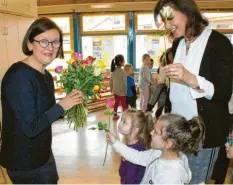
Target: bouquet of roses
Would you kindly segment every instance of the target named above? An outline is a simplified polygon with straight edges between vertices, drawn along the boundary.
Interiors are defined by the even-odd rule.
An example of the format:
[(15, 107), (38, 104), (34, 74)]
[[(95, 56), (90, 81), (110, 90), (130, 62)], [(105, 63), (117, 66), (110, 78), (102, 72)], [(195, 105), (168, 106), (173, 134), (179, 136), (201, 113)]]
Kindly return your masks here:
[(61, 83), (63, 88), (66, 93), (70, 93), (74, 89), (80, 90), (85, 95), (86, 99), (83, 104), (77, 105), (70, 109), (65, 112), (65, 117), (67, 118), (69, 127), (74, 123), (74, 130), (78, 131), (78, 128), (83, 127), (87, 120), (87, 111), (86, 104), (90, 98), (94, 99), (98, 98), (99, 90), (101, 87), (101, 83), (103, 79), (103, 74), (105, 67), (104, 61), (98, 60), (90, 56), (83, 60), (83, 55), (80, 53), (74, 53), (71, 58), (68, 62), (68, 68), (64, 70), (62, 66), (56, 67), (55, 72), (60, 75), (60, 79), (57, 83)]

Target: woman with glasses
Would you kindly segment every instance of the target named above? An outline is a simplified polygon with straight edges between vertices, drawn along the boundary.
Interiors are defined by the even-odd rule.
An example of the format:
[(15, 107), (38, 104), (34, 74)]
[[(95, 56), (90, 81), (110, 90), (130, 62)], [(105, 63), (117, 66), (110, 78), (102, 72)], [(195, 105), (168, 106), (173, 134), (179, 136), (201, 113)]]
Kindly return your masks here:
[(51, 124), (55, 121), (67, 110), (78, 104), (82, 103), (84, 99), (84, 95), (79, 91), (73, 91), (57, 103), (55, 101), (53, 79), (51, 75), (45, 68), (57, 57), (63, 57), (63, 49), (62, 45), (63, 41), (62, 33), (59, 27), (52, 21), (46, 18), (39, 18), (33, 22), (27, 31), (23, 41), (22, 47), (23, 53), (28, 57), (23, 60), (15, 63), (8, 69), (3, 78), (1, 89), (1, 95), (3, 118), (2, 142), (0, 156), (1, 165), (6, 168), (11, 181), (15, 184), (56, 184), (58, 180), (58, 175), (51, 147), (52, 137), (51, 128)]

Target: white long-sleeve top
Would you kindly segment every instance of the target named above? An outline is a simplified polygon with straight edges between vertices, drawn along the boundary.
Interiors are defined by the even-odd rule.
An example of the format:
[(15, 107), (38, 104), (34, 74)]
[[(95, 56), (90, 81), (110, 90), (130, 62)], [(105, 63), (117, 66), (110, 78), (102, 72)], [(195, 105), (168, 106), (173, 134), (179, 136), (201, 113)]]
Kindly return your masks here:
[(160, 150), (156, 150), (138, 151), (129, 147), (122, 143), (118, 141), (117, 141), (112, 145), (116, 152), (117, 152), (128, 161), (132, 163), (146, 167), (146, 170), (143, 178), (141, 184), (182, 184), (189, 183), (191, 179), (191, 172), (188, 165), (188, 161), (186, 156), (182, 153), (179, 154), (180, 158), (176, 160), (167, 160), (160, 158), (160, 156), (162, 152)]
[(200, 88), (204, 90), (204, 93), (200, 93), (196, 90), (184, 84), (177, 82), (172, 81), (170, 88), (170, 100), (172, 104), (172, 113), (176, 113), (181, 115), (185, 117), (185, 118), (189, 120), (193, 117), (198, 115), (197, 104), (196, 99), (204, 97), (208, 99), (212, 99), (214, 92), (214, 85), (203, 77), (199, 75), (199, 71), (203, 56), (209, 37), (212, 31), (208, 28), (204, 28), (206, 29), (196, 39), (190, 46), (189, 51), (187, 56), (186, 53), (186, 46), (184, 38), (181, 40), (178, 46), (174, 60), (174, 63), (182, 63), (185, 69), (186, 69), (190, 72), (195, 75), (198, 82)]

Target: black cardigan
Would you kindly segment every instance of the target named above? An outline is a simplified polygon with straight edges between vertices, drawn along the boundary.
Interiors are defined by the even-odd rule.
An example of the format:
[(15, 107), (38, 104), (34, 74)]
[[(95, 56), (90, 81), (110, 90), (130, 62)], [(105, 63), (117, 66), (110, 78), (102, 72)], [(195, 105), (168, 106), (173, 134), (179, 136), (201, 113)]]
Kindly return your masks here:
[[(214, 94), (211, 100), (204, 98), (200, 98), (196, 100), (197, 102), (198, 114), (204, 121), (206, 128), (206, 134), (204, 144), (204, 148), (209, 148), (221, 146), (225, 144), (231, 122), (230, 121), (228, 105), (232, 92), (232, 71), (233, 61), (232, 46), (229, 40), (223, 35), (213, 30), (208, 40), (207, 45), (204, 52), (199, 71), (199, 75), (203, 77), (214, 85)], [(180, 39), (174, 42), (172, 50), (174, 54), (180, 40)]]
[(54, 92), (54, 86), (51, 74), (47, 71), (43, 74), (21, 62), (17, 62), (10, 67), (4, 76), (2, 82), (1, 91), (3, 119), (2, 142), (0, 156), (0, 161), (2, 166), (10, 170), (18, 170), (25, 171), (34, 169), (41, 166), (47, 162), (51, 153), (51, 143), (52, 141), (51, 124), (59, 118), (63, 114), (64, 110), (60, 105), (55, 103)]

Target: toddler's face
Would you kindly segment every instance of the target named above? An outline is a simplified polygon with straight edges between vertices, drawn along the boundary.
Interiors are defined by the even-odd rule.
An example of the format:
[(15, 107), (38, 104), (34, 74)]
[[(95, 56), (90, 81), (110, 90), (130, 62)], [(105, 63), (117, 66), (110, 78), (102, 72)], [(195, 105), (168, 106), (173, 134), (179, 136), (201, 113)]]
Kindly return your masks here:
[(154, 128), (150, 133), (152, 137), (151, 144), (151, 148), (154, 149), (159, 149), (163, 150), (164, 148), (163, 132), (163, 129), (164, 125), (163, 121), (158, 120), (154, 125)]
[(143, 61), (144, 65), (147, 65), (149, 68), (150, 65), (150, 61), (151, 63), (150, 58), (151, 57), (146, 57)]
[(229, 137), (227, 137), (227, 141), (225, 145), (226, 149), (226, 154), (229, 159), (233, 159), (233, 133), (232, 131), (229, 135)]
[(132, 122), (131, 118), (128, 114), (127, 112), (124, 112), (122, 115), (121, 119), (118, 126), (118, 132), (125, 136), (129, 136), (132, 132)]
[(134, 68), (130, 67), (127, 72), (129, 75), (133, 75), (134, 73), (133, 69)]

